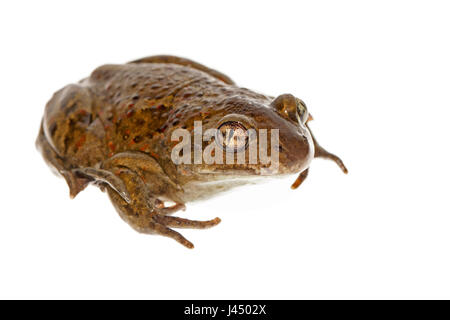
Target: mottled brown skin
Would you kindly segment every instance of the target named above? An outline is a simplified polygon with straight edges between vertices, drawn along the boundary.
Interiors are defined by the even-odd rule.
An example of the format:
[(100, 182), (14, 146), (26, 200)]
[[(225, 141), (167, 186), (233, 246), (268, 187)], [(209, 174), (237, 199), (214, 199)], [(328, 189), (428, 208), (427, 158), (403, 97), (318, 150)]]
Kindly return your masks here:
[[(177, 142), (171, 141), (171, 133), (178, 128), (184, 128), (192, 132), (194, 121), (201, 119), (204, 131), (209, 128), (216, 128), (225, 121), (237, 120), (254, 129), (279, 129), (280, 144), (279, 170), (272, 175), (301, 173), (292, 187), (296, 188), (306, 177), (310, 161), (314, 156), (333, 159), (346, 173), (346, 168), (339, 158), (320, 147), (311, 134), (307, 124), (297, 119), (297, 110), (300, 100), (289, 94), (280, 95), (277, 99), (236, 86), (232, 80), (219, 72), (189, 60), (171, 56), (153, 56), (122, 65), (105, 65), (98, 68), (87, 78), (76, 84), (69, 85), (54, 94), (46, 107), (37, 143), (38, 148), (49, 165), (65, 178), (73, 198), (91, 182), (105, 189), (121, 217), (139, 232), (164, 235), (172, 238), (191, 249), (193, 244), (171, 228), (207, 228), (220, 223), (219, 217), (209, 221), (194, 221), (168, 215), (185, 207), (186, 202), (203, 199), (236, 186), (251, 183), (266, 165), (258, 164), (185, 164), (175, 165), (171, 159), (172, 148)], [(174, 206), (164, 207), (164, 200), (175, 202)]]

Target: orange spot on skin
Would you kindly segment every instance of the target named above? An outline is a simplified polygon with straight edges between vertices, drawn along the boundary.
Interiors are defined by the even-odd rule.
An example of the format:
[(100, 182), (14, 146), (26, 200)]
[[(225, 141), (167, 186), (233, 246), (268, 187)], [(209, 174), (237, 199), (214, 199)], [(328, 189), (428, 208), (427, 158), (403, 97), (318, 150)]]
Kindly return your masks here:
[(149, 145), (148, 144), (144, 144), (143, 146), (138, 149), (141, 151), (146, 151), (149, 147)]
[(150, 152), (150, 155), (156, 159), (159, 159), (159, 155), (153, 152)]
[(84, 144), (86, 140), (86, 136), (84, 134), (76, 143), (76, 145), (75, 143), (77, 149), (78, 149)]
[(129, 110), (126, 114), (126, 115), (128, 118), (132, 116), (134, 114), (134, 110), (130, 109), (132, 110)]
[(112, 141), (109, 141), (108, 144), (109, 149), (110, 147), (111, 152), (114, 152), (115, 150), (115, 146)]

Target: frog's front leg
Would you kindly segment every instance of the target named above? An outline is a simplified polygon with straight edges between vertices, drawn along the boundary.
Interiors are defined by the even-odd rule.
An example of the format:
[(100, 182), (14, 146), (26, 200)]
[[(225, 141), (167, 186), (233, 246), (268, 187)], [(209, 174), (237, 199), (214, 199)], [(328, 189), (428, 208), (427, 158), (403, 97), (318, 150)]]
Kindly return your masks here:
[(174, 227), (207, 228), (218, 224), (221, 220), (217, 218), (210, 221), (195, 221), (174, 217), (166, 216), (167, 212), (162, 208), (158, 208), (158, 200), (150, 195), (147, 186), (138, 174), (128, 169), (122, 168), (115, 172), (127, 187), (131, 201), (129, 203), (114, 189), (109, 185), (106, 186), (108, 194), (120, 216), (132, 227), (140, 233), (157, 234), (169, 237), (177, 241), (188, 248), (194, 248), (193, 244), (179, 233), (168, 227)]
[(314, 157), (317, 158), (322, 158), (331, 160), (335, 162), (346, 175), (348, 171), (342, 160), (337, 156), (336, 155), (329, 152), (319, 145), (312, 132), (307, 122), (306, 125), (310, 133), (313, 140), (315, 152)]
[(179, 188), (164, 172), (157, 162), (151, 157), (145, 154), (138, 152), (125, 152), (108, 159), (102, 166), (102, 170), (106, 170), (112, 172), (123, 184), (129, 197), (129, 202), (120, 189), (114, 187), (109, 183), (105, 185), (109, 196), (120, 216), (136, 230), (141, 233), (158, 234), (173, 238), (180, 243), (189, 248), (193, 248), (193, 244), (185, 238), (179, 233), (169, 228), (197, 228), (201, 229), (211, 227), (217, 225), (220, 221), (219, 217), (209, 221), (198, 221), (168, 216), (167, 215), (185, 208), (183, 204), (174, 199), (176, 204), (170, 207), (164, 207), (162, 201), (152, 194), (151, 187), (156, 187), (160, 192), (164, 191), (168, 194), (171, 194), (171, 189), (175, 188)]

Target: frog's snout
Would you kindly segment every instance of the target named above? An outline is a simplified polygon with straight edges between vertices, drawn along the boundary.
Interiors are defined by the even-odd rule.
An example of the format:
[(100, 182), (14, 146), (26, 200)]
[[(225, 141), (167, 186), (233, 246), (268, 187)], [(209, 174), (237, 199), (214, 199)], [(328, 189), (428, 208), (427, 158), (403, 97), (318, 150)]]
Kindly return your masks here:
[(280, 173), (292, 174), (302, 172), (308, 168), (314, 156), (314, 145), (313, 140), (308, 130), (307, 129), (288, 134), (280, 137), (280, 146), (281, 146), (279, 155), (280, 169)]

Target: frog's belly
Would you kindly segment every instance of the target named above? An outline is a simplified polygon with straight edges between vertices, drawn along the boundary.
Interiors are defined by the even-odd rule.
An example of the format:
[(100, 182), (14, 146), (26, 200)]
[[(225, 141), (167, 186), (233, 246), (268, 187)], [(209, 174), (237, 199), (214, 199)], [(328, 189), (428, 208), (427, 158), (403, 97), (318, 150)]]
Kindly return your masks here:
[(185, 203), (195, 201), (205, 200), (238, 187), (250, 184), (255, 184), (267, 181), (269, 178), (260, 176), (258, 177), (230, 178), (223, 180), (194, 182), (190, 182), (183, 186), (184, 191), (181, 197)]

